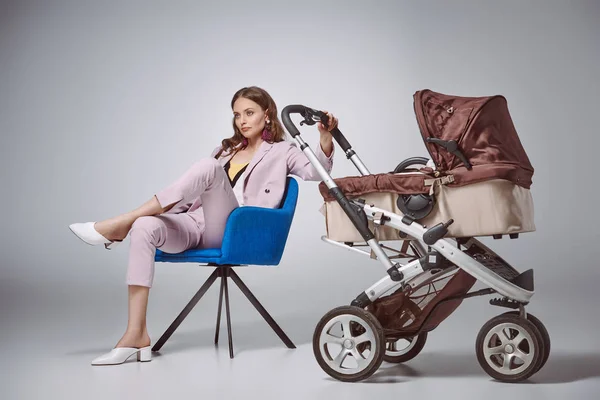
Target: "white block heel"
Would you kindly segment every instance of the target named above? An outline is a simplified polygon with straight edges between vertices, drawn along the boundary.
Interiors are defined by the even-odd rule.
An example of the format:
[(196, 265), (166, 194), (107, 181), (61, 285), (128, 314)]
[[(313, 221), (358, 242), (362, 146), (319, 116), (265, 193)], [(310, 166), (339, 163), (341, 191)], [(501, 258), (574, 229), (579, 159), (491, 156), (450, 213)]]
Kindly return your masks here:
[(151, 361), (151, 346), (146, 346), (148, 347), (139, 348), (121, 347), (112, 349), (110, 352), (105, 354), (98, 357), (92, 361), (92, 365), (116, 365), (124, 363), (128, 359), (133, 355), (137, 355), (137, 361), (142, 362), (146, 362)]
[(151, 361), (151, 347), (149, 346), (140, 349), (137, 354), (137, 361), (142, 362), (147, 362)]

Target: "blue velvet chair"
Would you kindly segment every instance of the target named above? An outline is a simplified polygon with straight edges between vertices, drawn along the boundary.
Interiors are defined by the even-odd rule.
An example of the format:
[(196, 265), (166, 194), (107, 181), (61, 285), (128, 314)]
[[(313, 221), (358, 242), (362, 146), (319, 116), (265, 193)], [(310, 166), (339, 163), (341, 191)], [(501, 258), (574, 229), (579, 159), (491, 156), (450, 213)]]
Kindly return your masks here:
[(275, 266), (280, 262), (285, 246), (295, 211), (298, 195), (298, 183), (294, 178), (288, 177), (286, 188), (280, 207), (275, 209), (247, 206), (236, 208), (228, 217), (221, 248), (203, 249), (191, 249), (175, 255), (156, 250), (155, 262), (172, 262), (199, 263), (216, 268), (187, 305), (152, 348), (153, 351), (158, 351), (187, 316), (217, 278), (221, 278), (221, 282), (215, 337), (215, 344), (218, 344), (223, 296), (225, 300), (230, 358), (234, 358), (231, 328), (228, 288), (228, 278), (232, 279), (289, 349), (296, 347), (256, 298), (235, 272), (232, 267), (252, 265)]

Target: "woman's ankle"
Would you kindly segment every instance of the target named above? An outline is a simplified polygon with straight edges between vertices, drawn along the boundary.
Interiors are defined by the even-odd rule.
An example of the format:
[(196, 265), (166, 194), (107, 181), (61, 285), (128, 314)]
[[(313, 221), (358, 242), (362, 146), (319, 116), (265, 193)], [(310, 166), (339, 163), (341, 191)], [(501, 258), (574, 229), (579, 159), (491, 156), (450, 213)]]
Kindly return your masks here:
[(117, 344), (116, 347), (137, 347), (137, 348), (150, 346), (151, 342), (151, 338), (148, 334), (147, 329), (141, 332), (136, 330), (127, 330)]

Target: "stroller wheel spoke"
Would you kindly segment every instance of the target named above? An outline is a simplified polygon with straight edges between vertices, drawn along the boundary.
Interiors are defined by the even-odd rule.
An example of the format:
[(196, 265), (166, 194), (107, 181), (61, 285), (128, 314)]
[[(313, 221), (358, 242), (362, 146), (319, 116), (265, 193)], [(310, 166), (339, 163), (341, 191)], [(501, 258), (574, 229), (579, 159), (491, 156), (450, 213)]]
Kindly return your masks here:
[(344, 339), (333, 335), (328, 333), (326, 334), (325, 335), (324, 342), (327, 343), (332, 343), (336, 344), (341, 345), (344, 343)]
[(342, 365), (344, 361), (350, 352), (346, 349), (342, 348), (340, 351), (340, 352), (333, 360), (334, 365), (340, 368), (341, 368)]
[(507, 373), (509, 373), (511, 372), (511, 368), (510, 367), (513, 356), (512, 354), (504, 354), (504, 357), (502, 369)]
[(522, 351), (519, 349), (518, 348), (515, 352), (514, 356), (518, 358), (524, 362), (522, 363), (529, 364), (531, 361), (532, 357), (530, 353), (526, 353)]
[(354, 339), (355, 344), (360, 344), (366, 342), (372, 342), (374, 339), (372, 335), (368, 332), (366, 332), (360, 335), (355, 338)]
[(526, 340), (525, 334), (524, 336), (522, 332), (519, 332), (518, 334), (512, 341), (516, 347), (519, 347), (521, 343), (525, 338)]
[(486, 348), (484, 351), (486, 355), (488, 357), (495, 354), (503, 354), (504, 352), (504, 345), (499, 345), (501, 346), (490, 347), (492, 348)]
[(498, 336), (500, 340), (503, 345), (507, 344), (511, 339), (511, 333), (509, 328), (503, 328), (499, 334), (498, 335)]
[(346, 319), (342, 321), (342, 324), (343, 338), (347, 339), (352, 338), (352, 333), (350, 329), (350, 320), (348, 319)]
[(351, 350), (351, 353), (355, 359), (359, 369), (361, 369), (365, 368), (368, 363), (368, 360), (355, 348)]

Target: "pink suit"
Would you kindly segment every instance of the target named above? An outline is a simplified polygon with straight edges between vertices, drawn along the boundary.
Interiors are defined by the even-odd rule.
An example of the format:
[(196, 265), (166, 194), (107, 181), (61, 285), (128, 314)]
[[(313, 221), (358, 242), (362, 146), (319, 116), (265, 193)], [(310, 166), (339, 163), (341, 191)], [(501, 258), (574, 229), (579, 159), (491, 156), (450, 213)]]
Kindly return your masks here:
[[(139, 217), (134, 223), (130, 232), (130, 249), (126, 284), (152, 287), (154, 271), (154, 259), (157, 248), (168, 253), (178, 253), (191, 248), (220, 248), (227, 219), (232, 210), (239, 206), (238, 202), (223, 167), (233, 154), (222, 155), (218, 160), (214, 158), (221, 146), (212, 151), (211, 158), (203, 159), (195, 163), (177, 180), (155, 195), (162, 207), (176, 203), (169, 211), (160, 215)], [(243, 185), (244, 205), (272, 208), (278, 207), (283, 197), (287, 177), (290, 173), (308, 181), (318, 181), (322, 179), (302, 151), (291, 142), (285, 141), (271, 144), (267, 142), (262, 143), (247, 167), (244, 182), (237, 182)], [(328, 158), (323, 152), (319, 144), (315, 150), (315, 155), (328, 172), (332, 170), (334, 151)]]

